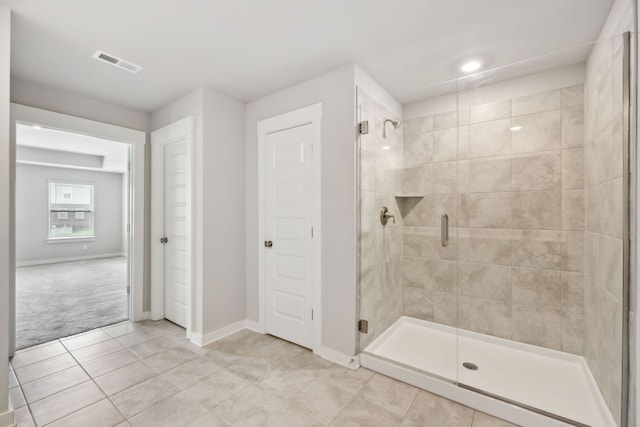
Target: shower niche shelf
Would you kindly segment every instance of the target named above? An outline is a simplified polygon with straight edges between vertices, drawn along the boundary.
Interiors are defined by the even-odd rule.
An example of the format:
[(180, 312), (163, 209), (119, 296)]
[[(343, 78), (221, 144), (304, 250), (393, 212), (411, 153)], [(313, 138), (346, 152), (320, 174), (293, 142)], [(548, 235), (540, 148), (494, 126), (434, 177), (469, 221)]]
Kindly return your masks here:
[(394, 197), (402, 199), (407, 198), (423, 198), (426, 196), (423, 194), (395, 194)]

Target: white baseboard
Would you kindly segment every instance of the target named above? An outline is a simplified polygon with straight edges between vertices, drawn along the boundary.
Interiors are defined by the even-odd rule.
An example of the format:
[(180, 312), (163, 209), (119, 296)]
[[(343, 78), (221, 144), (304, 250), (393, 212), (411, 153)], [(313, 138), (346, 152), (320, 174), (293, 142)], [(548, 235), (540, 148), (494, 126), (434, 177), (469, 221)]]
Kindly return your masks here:
[(47, 259), (30, 261), (16, 262), (16, 267), (23, 267), (40, 265), (44, 265), (68, 262), (88, 260), (97, 259), (117, 257), (121, 257), (126, 255), (123, 253), (110, 253), (108, 254), (99, 254), (74, 257)]
[(246, 329), (248, 329), (252, 331), (260, 333), (260, 330), (259, 323), (250, 319), (245, 319), (246, 325)]
[(201, 347), (210, 344), (223, 338), (227, 336), (240, 331), (244, 329), (251, 329), (247, 327), (247, 320), (243, 319), (212, 332), (207, 333), (203, 335), (202, 333), (192, 333), (191, 340), (193, 343)]
[(15, 411), (11, 410), (0, 414), (0, 427), (8, 427), (15, 426), (14, 416), (14, 412)]
[[(261, 334), (258, 322), (250, 319), (245, 319), (231, 324), (212, 332), (204, 334), (198, 333), (192, 333), (190, 338), (193, 343), (201, 347), (208, 345), (234, 333), (247, 329)], [(355, 370), (360, 367), (360, 355), (352, 356), (324, 346), (314, 350), (314, 354), (339, 365)]]
[(314, 354), (315, 354), (325, 359), (337, 364), (354, 370), (360, 367), (360, 360), (359, 355), (353, 356), (349, 355), (327, 347), (322, 346), (322, 347), (318, 349), (314, 349)]

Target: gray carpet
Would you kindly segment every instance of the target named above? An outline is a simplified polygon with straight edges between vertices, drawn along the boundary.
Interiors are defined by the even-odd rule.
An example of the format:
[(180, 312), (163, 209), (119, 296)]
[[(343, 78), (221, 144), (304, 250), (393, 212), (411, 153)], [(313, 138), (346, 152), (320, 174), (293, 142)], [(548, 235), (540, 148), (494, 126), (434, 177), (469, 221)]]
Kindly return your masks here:
[(128, 319), (127, 265), (125, 257), (101, 259), (16, 268), (16, 342), (17, 350), (122, 321)]

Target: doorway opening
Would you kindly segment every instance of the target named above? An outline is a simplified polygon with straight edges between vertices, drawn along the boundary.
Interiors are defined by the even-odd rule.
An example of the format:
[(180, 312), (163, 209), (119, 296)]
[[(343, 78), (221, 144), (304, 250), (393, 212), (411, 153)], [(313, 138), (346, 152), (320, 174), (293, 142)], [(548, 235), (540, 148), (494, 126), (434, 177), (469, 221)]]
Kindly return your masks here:
[(17, 123), (16, 128), (16, 190), (15, 197), (16, 219), (16, 348), (20, 349), (127, 320), (130, 316), (129, 252), (130, 184), (129, 179), (130, 145), (76, 133)]

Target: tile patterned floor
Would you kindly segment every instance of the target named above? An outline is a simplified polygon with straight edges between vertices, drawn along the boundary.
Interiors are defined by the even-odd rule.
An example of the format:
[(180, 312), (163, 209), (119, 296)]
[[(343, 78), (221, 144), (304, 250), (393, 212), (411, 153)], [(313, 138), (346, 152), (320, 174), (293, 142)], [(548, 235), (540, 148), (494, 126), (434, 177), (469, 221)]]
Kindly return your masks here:
[(274, 337), (243, 331), (203, 348), (191, 344), (184, 338), (184, 330), (167, 321), (124, 323), (45, 344), (18, 352), (11, 362), (10, 393), (19, 427), (38, 426), (92, 426), (145, 427), (181, 426), (198, 427), (236, 426), (296, 426), (509, 427), (514, 425), (362, 368), (354, 371), (336, 365), (313, 355), (310, 351)]

